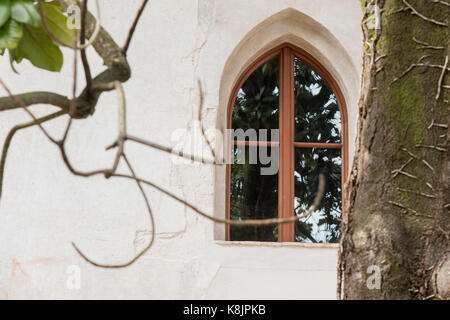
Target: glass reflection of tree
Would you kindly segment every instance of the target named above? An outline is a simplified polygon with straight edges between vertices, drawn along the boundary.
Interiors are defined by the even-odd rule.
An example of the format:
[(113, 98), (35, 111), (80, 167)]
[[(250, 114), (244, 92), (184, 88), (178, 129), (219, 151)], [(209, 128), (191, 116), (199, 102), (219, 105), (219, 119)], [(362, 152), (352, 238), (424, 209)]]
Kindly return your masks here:
[(233, 109), (232, 120), (232, 128), (246, 130), (251, 128), (256, 130), (261, 129), (278, 129), (278, 102), (279, 90), (278, 86), (279, 68), (279, 57), (275, 57), (265, 63), (254, 71), (246, 80), (238, 92)]
[[(319, 242), (337, 242), (339, 238), (339, 228), (342, 204), (341, 193), (341, 158), (340, 149), (296, 148), (295, 155), (295, 212), (300, 214), (308, 209), (312, 204), (318, 188), (318, 175), (323, 172), (327, 179), (327, 185), (326, 192), (320, 206), (320, 210), (303, 221), (296, 223), (295, 232), (296, 241)], [(294, 66), (295, 96), (295, 141), (300, 142), (341, 143), (341, 118), (335, 95), (324, 79), (307, 64), (296, 56)]]
[(294, 65), (295, 97), (295, 137), (297, 142), (341, 143), (341, 126), (340, 114), (335, 95), (325, 80), (319, 75), (306, 63), (296, 57)]
[[(250, 75), (239, 90), (235, 103), (232, 116), (232, 129), (238, 129), (278, 129), (278, 99), (279, 57), (275, 57), (265, 63)], [(246, 164), (231, 164), (231, 190), (230, 213), (231, 219), (241, 220), (246, 219), (254, 219), (273, 218), (278, 216), (278, 175), (260, 175), (261, 164), (249, 164), (248, 152), (250, 148), (246, 147)], [(275, 225), (267, 227), (230, 227), (230, 240), (257, 241), (278, 241), (278, 229)], [(237, 147), (233, 155), (237, 160)], [(252, 147), (253, 151), (257, 151), (257, 147)]]
[[(295, 225), (295, 240), (305, 242), (337, 242), (339, 238), (339, 228), (342, 202), (341, 195), (341, 150), (329, 148), (295, 148), (295, 212), (300, 214), (308, 209), (312, 204), (318, 188), (318, 177), (320, 173), (326, 174), (327, 182), (326, 191), (319, 211)], [(341, 120), (336, 98), (328, 84), (310, 66), (299, 59), (295, 58), (294, 80), (295, 84), (294, 96), (295, 108), (295, 141), (336, 144), (341, 143)], [(232, 129), (278, 129), (279, 69), (279, 56), (268, 61), (254, 71), (246, 80), (238, 92), (232, 115)], [(231, 193), (230, 212), (231, 218), (236, 220), (270, 218), (278, 216), (278, 175), (262, 176), (260, 172), (261, 164), (248, 164), (248, 146), (246, 152), (246, 164), (231, 164)], [(259, 241), (277, 241), (278, 237), (276, 227), (230, 227), (230, 240)], [(238, 151), (235, 147), (233, 155), (236, 161)]]
[(305, 242), (338, 242), (340, 233), (339, 230), (342, 202), (341, 197), (341, 157), (339, 149), (301, 149), (296, 149), (295, 174), (295, 210), (297, 214), (302, 214), (312, 205), (318, 189), (318, 177), (320, 173), (325, 175), (327, 182), (325, 193), (318, 211), (302, 221), (296, 223), (295, 232), (296, 241)]
[[(260, 171), (261, 165), (257, 164), (253, 165), (248, 163), (248, 156), (245, 164), (235, 164), (231, 165), (231, 185), (230, 218), (236, 220), (253, 219), (276, 218), (278, 215), (278, 175), (261, 175)], [(230, 239), (238, 241), (272, 241), (276, 242), (278, 238), (278, 228), (275, 226), (267, 226), (265, 227), (230, 227)], [(237, 151), (235, 151), (233, 156), (237, 157)], [(248, 154), (248, 147), (246, 153)]]

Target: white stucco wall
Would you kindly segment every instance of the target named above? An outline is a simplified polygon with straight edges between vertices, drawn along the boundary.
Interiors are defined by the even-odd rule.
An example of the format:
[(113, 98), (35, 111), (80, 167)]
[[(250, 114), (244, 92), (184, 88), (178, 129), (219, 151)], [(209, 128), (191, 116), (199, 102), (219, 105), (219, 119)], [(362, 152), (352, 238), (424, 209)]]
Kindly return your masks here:
[[(179, 298), (331, 299), (335, 298), (337, 248), (331, 245), (314, 247), (300, 244), (229, 243), (223, 241), (223, 227), (214, 225), (182, 205), (150, 188), (146, 188), (156, 220), (156, 239), (153, 248), (128, 269), (108, 270), (96, 268), (83, 261), (71, 247), (72, 240), (89, 256), (97, 261), (111, 264), (124, 262), (133, 256), (148, 239), (149, 223), (144, 204), (134, 183), (121, 180), (106, 180), (100, 177), (85, 179), (72, 176), (64, 166), (56, 147), (47, 142), (43, 134), (34, 128), (22, 131), (14, 139), (8, 158), (3, 197), (0, 203), (0, 298), (132, 298), (163, 299)], [(201, 79), (205, 92), (205, 123), (207, 127), (223, 128), (229, 94), (240, 73), (261, 53), (282, 42), (292, 42), (313, 54), (335, 77), (344, 93), (348, 109), (350, 153), (352, 158), (361, 63), (361, 8), (357, 0), (155, 0), (145, 11), (128, 55), (133, 74), (125, 86), (128, 109), (128, 130), (131, 134), (166, 145), (173, 145), (171, 138), (174, 131), (189, 127), (196, 118), (198, 97), (197, 79)], [(212, 215), (224, 217), (224, 170), (198, 164), (175, 164), (167, 154), (129, 143), (126, 150), (139, 174), (168, 189)], [(68, 142), (68, 152), (77, 168), (87, 170), (111, 164), (114, 154), (103, 149), (115, 139), (117, 127), (116, 98), (114, 93), (105, 93), (101, 98), (94, 116), (82, 121), (76, 121)], [(60, 74), (38, 71), (26, 62), (18, 66), (20, 76), (12, 72), (7, 58), (0, 58), (0, 76), (15, 93), (49, 89), (67, 95), (71, 92), (71, 52), (65, 50), (65, 67)], [(103, 24), (119, 43), (123, 42), (140, 1), (101, 1)], [(8, 131), (14, 124), (29, 120), (22, 110), (0, 113), (0, 140), (2, 144)], [(81, 286), (78, 290), (67, 287), (71, 265), (80, 268)], [(66, 121), (60, 119), (45, 125), (54, 135), (61, 135)], [(89, 55), (94, 75), (102, 70), (101, 61), (90, 47)], [(42, 115), (54, 109), (47, 106), (34, 106), (37, 115)]]

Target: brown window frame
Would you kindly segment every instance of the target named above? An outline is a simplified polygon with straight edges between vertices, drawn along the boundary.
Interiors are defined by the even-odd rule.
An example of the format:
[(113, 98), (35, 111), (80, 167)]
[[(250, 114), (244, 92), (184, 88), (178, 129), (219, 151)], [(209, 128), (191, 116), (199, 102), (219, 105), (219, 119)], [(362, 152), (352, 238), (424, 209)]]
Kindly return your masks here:
[[(284, 44), (271, 50), (254, 61), (239, 78), (233, 90), (228, 103), (227, 128), (231, 130), (233, 107), (239, 90), (250, 75), (265, 62), (276, 56), (280, 57), (280, 69), (279, 83), (280, 87), (279, 104), (279, 142), (269, 142), (270, 146), (279, 146), (279, 163), (278, 218), (290, 218), (294, 210), (294, 161), (295, 148), (336, 148), (341, 150), (342, 164), (342, 216), (345, 208), (344, 186), (347, 175), (348, 165), (348, 131), (347, 110), (344, 97), (336, 81), (326, 69), (311, 55), (305, 51), (290, 44)], [(295, 55), (306, 62), (329, 84), (336, 97), (341, 116), (341, 143), (337, 144), (327, 143), (313, 143), (295, 142), (294, 111), (294, 61)], [(280, 225), (278, 229), (278, 242), (295, 242), (294, 223)], [(230, 191), (231, 165), (227, 163), (226, 174), (226, 218), (230, 219)], [(249, 145), (249, 141), (233, 141), (233, 145)], [(230, 241), (230, 225), (227, 225), (225, 239)], [(267, 145), (268, 142), (252, 142), (251, 145)]]

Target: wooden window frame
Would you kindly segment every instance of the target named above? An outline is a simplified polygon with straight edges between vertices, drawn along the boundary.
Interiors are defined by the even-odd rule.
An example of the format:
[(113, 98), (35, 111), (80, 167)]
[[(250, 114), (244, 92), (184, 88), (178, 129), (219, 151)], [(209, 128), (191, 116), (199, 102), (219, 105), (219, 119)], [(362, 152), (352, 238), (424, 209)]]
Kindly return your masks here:
[[(258, 58), (239, 78), (231, 94), (227, 110), (227, 128), (232, 129), (232, 115), (236, 97), (239, 90), (250, 75), (264, 63), (276, 56), (280, 56), (279, 81), (280, 90), (279, 101), (279, 142), (266, 142), (232, 141), (233, 145), (264, 145), (279, 146), (279, 169), (278, 192), (278, 218), (290, 218), (294, 210), (294, 197), (295, 193), (294, 182), (295, 148), (332, 148), (341, 150), (342, 164), (341, 168), (342, 172), (342, 219), (345, 207), (344, 186), (348, 170), (348, 129), (347, 110), (344, 97), (336, 81), (331, 75), (315, 58), (305, 51), (290, 44), (282, 44)], [(295, 142), (295, 128), (294, 123), (295, 117), (294, 94), (294, 57), (299, 58), (310, 65), (330, 86), (336, 97), (341, 117), (341, 143), (317, 143)], [(278, 242), (295, 242), (295, 234), (294, 223), (280, 224), (278, 230)], [(230, 219), (231, 177), (231, 165), (227, 163), (226, 174), (226, 218)], [(227, 225), (225, 239), (230, 241), (230, 225)]]

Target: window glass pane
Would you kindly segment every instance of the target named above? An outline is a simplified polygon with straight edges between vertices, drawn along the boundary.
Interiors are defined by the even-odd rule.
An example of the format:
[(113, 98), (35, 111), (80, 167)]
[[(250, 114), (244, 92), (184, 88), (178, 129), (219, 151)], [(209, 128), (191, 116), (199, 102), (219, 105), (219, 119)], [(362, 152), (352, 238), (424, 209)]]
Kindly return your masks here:
[(341, 143), (341, 117), (336, 98), (328, 83), (310, 66), (299, 58), (295, 56), (294, 67), (294, 82), (295, 112), (295, 142)]
[[(278, 147), (269, 148), (265, 147), (235, 147), (233, 151), (234, 162), (231, 166), (231, 177), (230, 218), (234, 220), (255, 219), (274, 218), (278, 217), (278, 160), (268, 161), (264, 160), (260, 161), (260, 155), (265, 154), (274, 159), (278, 159)], [(277, 241), (278, 237), (278, 226), (250, 227), (242, 227), (230, 226), (230, 240), (237, 241)], [(255, 162), (249, 152), (258, 153), (258, 160)], [(245, 162), (241, 160), (244, 159), (246, 163), (236, 163), (239, 162)], [(267, 170), (270, 167), (275, 170)], [(262, 171), (262, 167), (267, 169)]]
[(339, 228), (342, 208), (341, 187), (341, 149), (299, 148), (295, 148), (295, 170), (294, 174), (295, 188), (294, 208), (296, 213), (300, 215), (307, 210), (312, 205), (318, 189), (318, 177), (320, 173), (324, 174), (326, 179), (326, 186), (325, 193), (318, 210), (312, 214), (295, 224), (295, 241), (300, 242), (311, 242), (334, 243), (339, 241)]
[(235, 102), (232, 115), (232, 128), (245, 130), (252, 129), (256, 130), (256, 139), (261, 140), (270, 140), (270, 132), (267, 133), (267, 138), (259, 135), (259, 129), (278, 129), (278, 125), (279, 85), (279, 57), (277, 56), (264, 63), (253, 72), (246, 80), (238, 92)]

